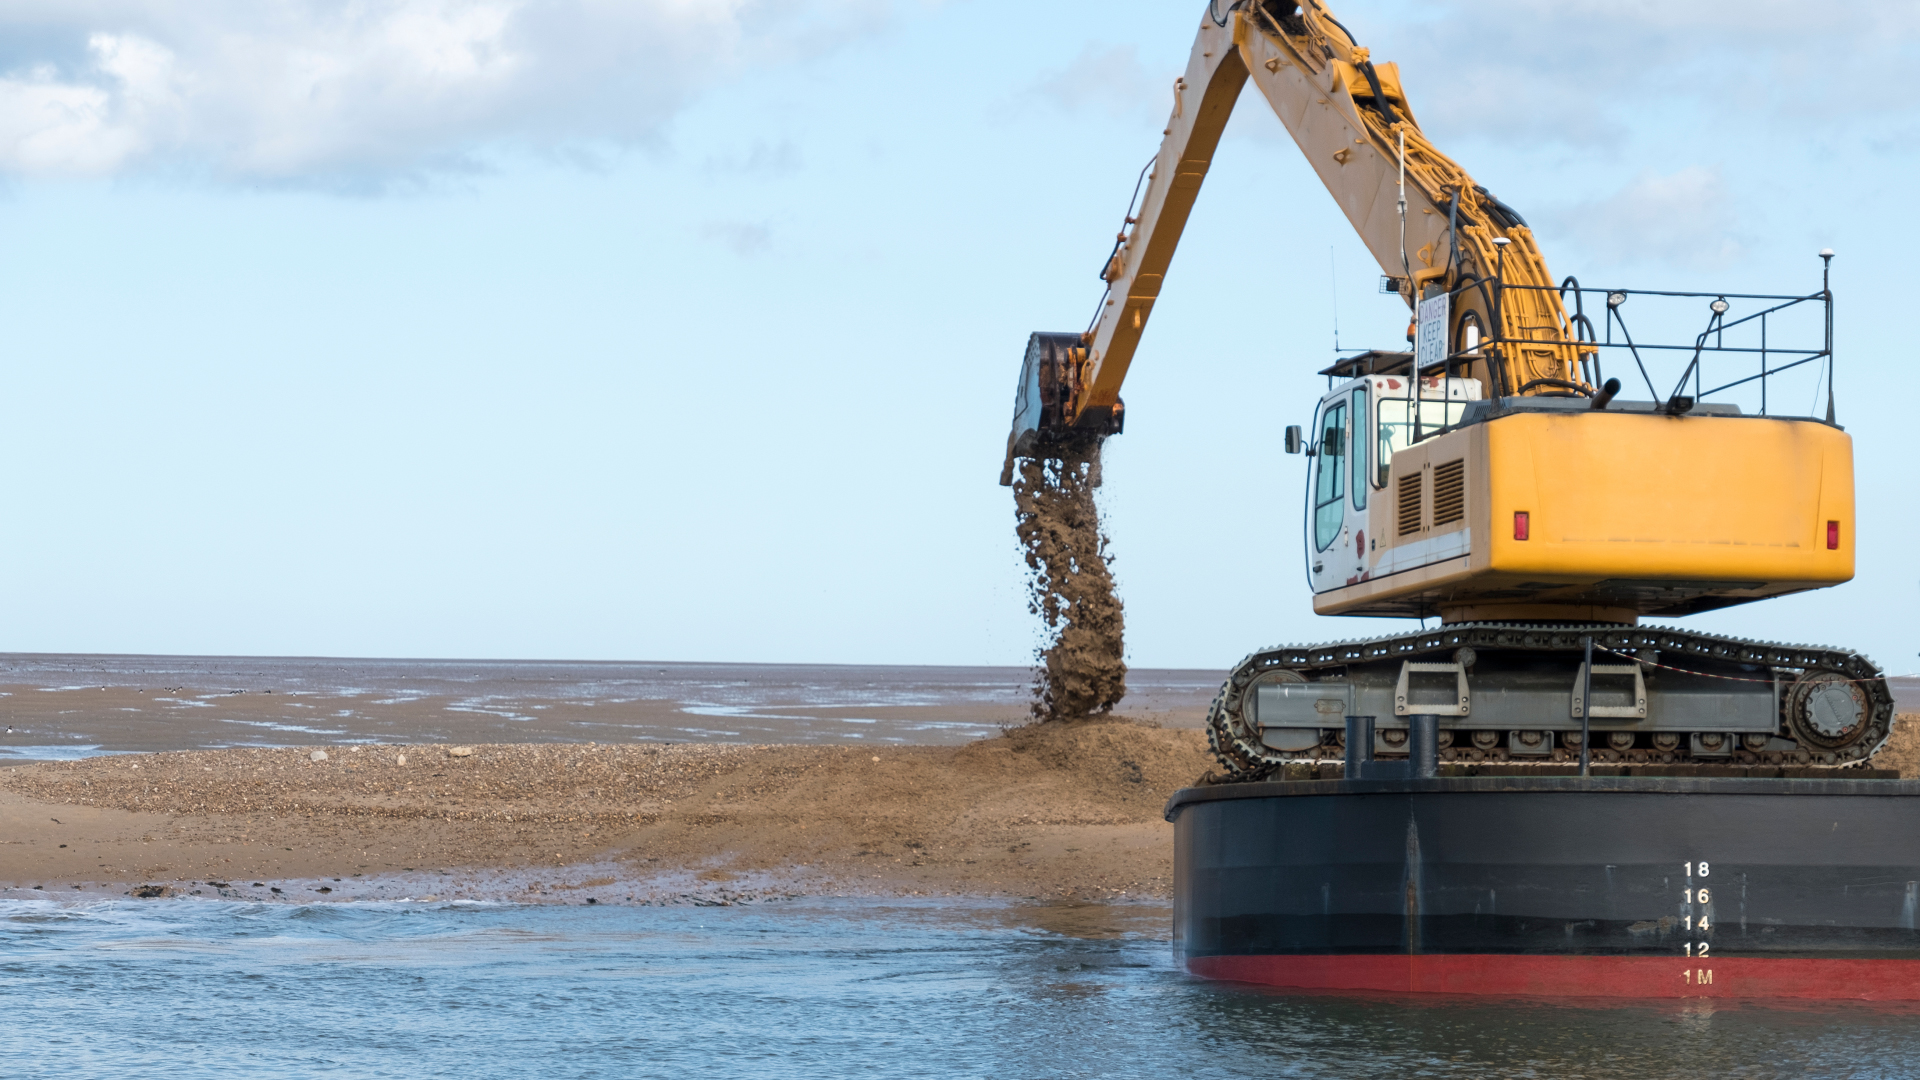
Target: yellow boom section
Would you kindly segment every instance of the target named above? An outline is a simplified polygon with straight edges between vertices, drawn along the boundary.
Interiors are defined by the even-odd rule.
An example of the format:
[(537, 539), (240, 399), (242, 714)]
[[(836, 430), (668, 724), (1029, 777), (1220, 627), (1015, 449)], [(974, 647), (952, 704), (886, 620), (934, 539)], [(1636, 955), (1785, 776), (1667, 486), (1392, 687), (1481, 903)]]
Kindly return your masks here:
[[(1415, 122), (1393, 63), (1374, 64), (1320, 0), (1262, 0), (1219, 16), (1204, 14), (1185, 74), (1175, 82), (1173, 110), (1142, 201), (1106, 271), (1108, 295), (1068, 378), (1063, 421), (1068, 428), (1104, 425), (1119, 403), (1120, 389), (1231, 111), (1251, 76), (1386, 274), (1397, 279), (1409, 304), (1431, 291), (1458, 291), (1451, 316), (1450, 351), (1466, 352), (1475, 340), (1491, 343), (1456, 368), (1457, 373), (1483, 380), (1494, 396), (1526, 395), (1584, 385), (1571, 325), (1529, 228), (1425, 137)], [(1405, 214), (1400, 211), (1403, 159)], [(1530, 288), (1497, 289), (1496, 282)]]

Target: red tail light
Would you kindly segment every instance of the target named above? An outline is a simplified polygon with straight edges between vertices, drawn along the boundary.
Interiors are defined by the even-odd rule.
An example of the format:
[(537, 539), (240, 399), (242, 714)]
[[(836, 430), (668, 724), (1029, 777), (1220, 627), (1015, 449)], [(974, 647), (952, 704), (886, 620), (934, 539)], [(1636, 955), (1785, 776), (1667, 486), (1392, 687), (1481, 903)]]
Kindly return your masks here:
[[(1513, 525), (1513, 533), (1515, 541), (1525, 541), (1529, 539), (1530, 533), (1530, 521), (1529, 512), (1521, 511), (1514, 514)], [(1830, 539), (1838, 534), (1832, 530), (1837, 529), (1837, 523), (1830, 523)]]
[(1840, 525), (1838, 521), (1831, 520), (1826, 523), (1826, 546), (1828, 550), (1838, 550), (1840, 543)]

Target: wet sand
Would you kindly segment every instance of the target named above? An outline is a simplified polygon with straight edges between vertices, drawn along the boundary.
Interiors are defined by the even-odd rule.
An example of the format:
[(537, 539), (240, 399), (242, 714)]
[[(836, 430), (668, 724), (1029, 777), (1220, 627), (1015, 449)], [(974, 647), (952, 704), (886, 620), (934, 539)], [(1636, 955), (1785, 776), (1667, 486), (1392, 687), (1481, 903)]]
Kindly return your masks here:
[(1027, 728), (956, 747), (539, 744), (334, 747), (316, 762), (309, 747), (121, 755), (0, 769), (0, 897), (34, 892), (123, 895), (142, 885), (154, 893), (280, 900), (406, 898), (728, 903), (795, 895), (966, 895), (1098, 900), (1165, 898), (1171, 866), (1170, 827), (1160, 817), (1166, 797), (1209, 766), (1203, 733), (1112, 720)]
[[(1171, 875), (1171, 834), (1160, 813), (1166, 798), (1211, 767), (1203, 733), (1120, 720), (1031, 726), (953, 748), (617, 744), (379, 745), (321, 748), (237, 749), (111, 756), (0, 769), (0, 894), (201, 896), (269, 901), (474, 899), (528, 902), (733, 904), (800, 896), (980, 896), (1048, 901), (1166, 901)], [(1907, 714), (1874, 765), (1920, 772), (1920, 717)]]
[[(1212, 767), (1194, 698), (1206, 674), (1161, 679), (1164, 724), (1132, 718), (1000, 729), (1023, 714), (1025, 685), (978, 679), (960, 669), (835, 669), (836, 681), (817, 670), (687, 665), (677, 696), (641, 697), (628, 688), (583, 692), (584, 679), (557, 674), (514, 692), (528, 665), (456, 686), (398, 662), (414, 693), (278, 668), (274, 686), (128, 685), (138, 676), (95, 669), (92, 682), (16, 683), (2, 702), (15, 724), (61, 735), (60, 759), (0, 768), (0, 896), (193, 895), (278, 901), (463, 899), (585, 903), (741, 903), (801, 895), (1026, 897), (1046, 902), (1165, 901), (1171, 870), (1171, 828), (1159, 818), (1165, 798)], [(732, 707), (788, 737), (773, 745), (688, 738), (689, 701), (711, 701), (727, 691)], [(1920, 776), (1920, 720), (1904, 713), (1875, 765)], [(296, 729), (304, 705), (330, 708), (325, 742)], [(877, 720), (850, 739), (843, 714), (860, 708), (893, 716), (891, 729)], [(929, 722), (956, 716), (990, 734), (967, 740)], [(91, 738), (104, 749), (163, 752), (72, 755)], [(300, 738), (300, 746), (232, 745), (236, 733), (259, 742)], [(613, 715), (620, 739), (586, 739)], [(935, 737), (904, 742), (913, 725)]]
[(1034, 717), (1058, 721), (1111, 713), (1128, 695), (1124, 640), (1124, 605), (1114, 589), (1109, 546), (1095, 492), (1099, 484), (1100, 447), (1097, 441), (1048, 459), (1030, 458), (1020, 461), (1011, 485), (1016, 508), (1016, 528), (1026, 565), (1029, 611), (1040, 617), (1047, 639), (1038, 656), (1044, 677), (1035, 694)]
[[(92, 754), (300, 744), (339, 746), (365, 742), (717, 742), (811, 744), (958, 745), (1028, 721), (1033, 673), (1022, 668), (165, 657), (23, 655), (0, 656), (0, 761), (71, 759)], [(1120, 713), (1166, 726), (1198, 729), (1224, 674), (1218, 671), (1134, 670)]]

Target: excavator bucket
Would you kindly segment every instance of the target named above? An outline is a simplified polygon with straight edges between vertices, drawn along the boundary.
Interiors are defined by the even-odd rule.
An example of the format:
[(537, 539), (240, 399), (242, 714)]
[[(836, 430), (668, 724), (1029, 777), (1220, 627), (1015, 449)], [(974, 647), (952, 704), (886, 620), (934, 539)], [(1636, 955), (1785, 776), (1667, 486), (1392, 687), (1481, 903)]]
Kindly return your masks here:
[(1087, 352), (1081, 334), (1034, 332), (1030, 337), (1016, 390), (1015, 407), (999, 483), (1010, 487), (1017, 458), (1055, 458), (1090, 452), (1109, 434), (1117, 434), (1121, 428), (1124, 405), (1116, 405), (1109, 416), (1103, 409), (1096, 424), (1074, 424), (1069, 421)]

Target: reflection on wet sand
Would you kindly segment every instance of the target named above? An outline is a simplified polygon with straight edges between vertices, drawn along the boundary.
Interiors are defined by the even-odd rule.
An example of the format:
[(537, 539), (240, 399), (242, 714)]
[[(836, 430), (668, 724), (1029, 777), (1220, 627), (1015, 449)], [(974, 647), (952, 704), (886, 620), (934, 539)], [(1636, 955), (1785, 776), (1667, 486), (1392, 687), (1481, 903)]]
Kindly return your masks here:
[[(1027, 721), (1031, 673), (1021, 668), (228, 658), (14, 655), (0, 657), (0, 760), (61, 759), (99, 753), (357, 742), (535, 742), (539, 741), (960, 744)], [(1136, 670), (1121, 713), (1175, 727), (1198, 727), (1219, 681), (1218, 672)]]

